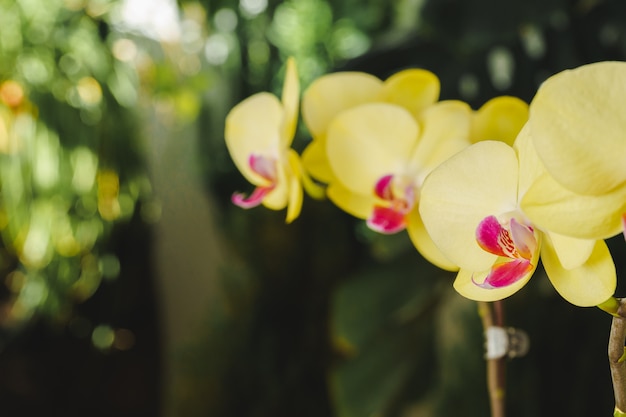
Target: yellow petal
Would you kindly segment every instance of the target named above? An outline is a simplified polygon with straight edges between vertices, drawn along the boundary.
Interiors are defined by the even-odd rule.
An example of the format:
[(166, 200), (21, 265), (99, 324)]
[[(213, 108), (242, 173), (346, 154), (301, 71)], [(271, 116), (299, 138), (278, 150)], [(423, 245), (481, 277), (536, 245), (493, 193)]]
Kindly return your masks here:
[(370, 216), (377, 201), (373, 193), (365, 194), (356, 194), (343, 186), (339, 182), (330, 183), (327, 189), (327, 195), (330, 200), (342, 210), (355, 217), (362, 219), (366, 219)]
[(327, 184), (332, 183), (335, 177), (332, 172), (332, 170), (328, 161), (326, 150), (326, 141), (325, 134), (309, 143), (302, 153), (302, 162), (305, 169), (311, 176), (320, 181)]
[(440, 102), (427, 108), (422, 115), (422, 132), (416, 147), (412, 153), (411, 165), (417, 172), (421, 180), (433, 169), (453, 155), (470, 145), (468, 138), (472, 111), (465, 102), (449, 100)]
[(299, 80), (295, 60), (292, 58), (288, 58), (286, 65), (286, 70), (282, 94), (282, 102), (284, 113), (282, 136), (282, 146), (285, 148), (290, 146), (294, 137), (297, 124), (299, 105)]
[(239, 171), (245, 176), (247, 180), (256, 185), (264, 185), (268, 181), (251, 170), (248, 160), (251, 154), (258, 154), (279, 159), (281, 150), (280, 137), (281, 125), (283, 118), (283, 111), (281, 103), (274, 95), (267, 93), (258, 93), (246, 99), (234, 107), (227, 116), (225, 123), (225, 141), (230, 154)]
[(420, 197), (419, 210), (426, 228), (435, 243), (446, 257), (463, 269), (474, 271), (484, 271), (489, 269), (496, 259), (496, 255), (491, 254), (480, 248), (475, 238), (476, 228), (486, 216), (503, 214), (515, 210), (517, 205), (518, 162), (514, 149), (502, 142), (484, 141), (473, 145), (453, 156), (430, 173), (424, 183)]
[(331, 124), (328, 131), (326, 148), (329, 162), (336, 177), (344, 186), (357, 194), (368, 194), (373, 193), (375, 185), (380, 178), (385, 175), (402, 171), (406, 165), (408, 157), (418, 137), (419, 129), (417, 124), (411, 115), (404, 109), (398, 106), (382, 103), (369, 103), (346, 111), (337, 116)]
[(485, 103), (474, 115), (472, 122), (471, 140), (473, 143), (484, 140), (498, 140), (506, 143), (512, 145), (517, 135), (528, 118), (528, 104), (520, 99), (510, 96), (501, 96), (492, 99)]
[(518, 155), (519, 165), (519, 174), (518, 199), (522, 198), (532, 184), (541, 176), (547, 172), (545, 167), (536, 152), (530, 134), (530, 129), (528, 124), (523, 126), (516, 139), (513, 146)]
[(626, 141), (623, 136), (626, 131), (626, 108), (623, 101), (626, 96), (626, 62), (601, 62), (562, 72), (548, 79), (538, 91), (530, 106), (530, 120), (532, 137), (538, 153), (549, 171), (559, 183), (576, 192), (587, 194), (600, 194), (611, 190), (626, 183), (626, 164), (623, 159), (626, 154)]
[(315, 139), (326, 132), (329, 124), (336, 115), (342, 111), (364, 103), (374, 101), (382, 88), (382, 81), (369, 74), (357, 72), (340, 72), (323, 76), (314, 81), (304, 93), (302, 101), (302, 112), (303, 118), (310, 132)]
[(478, 301), (497, 301), (509, 297), (521, 289), (531, 279), (536, 267), (536, 262), (535, 267), (521, 279), (513, 284), (502, 288), (486, 289), (478, 286), (474, 282), (482, 282), (490, 271), (489, 269), (481, 272), (476, 272), (466, 269), (461, 269), (457, 275), (453, 285), (457, 292), (466, 298)]
[(289, 149), (287, 156), (290, 170), (292, 174), (287, 178), (288, 184), (288, 199), (286, 223), (290, 223), (298, 217), (301, 211), (303, 196), (302, 187), (300, 182), (301, 172), (301, 168), (299, 156), (293, 149)]
[(535, 181), (522, 198), (520, 206), (529, 219), (542, 230), (549, 230), (561, 234), (586, 239), (604, 239), (620, 233), (622, 229), (621, 215), (626, 212), (626, 188), (618, 188), (608, 193), (596, 196), (576, 194), (563, 188), (550, 174), (546, 173)]
[(429, 71), (421, 69), (407, 69), (399, 72), (393, 75), (386, 80), (380, 93), (380, 100), (401, 106), (407, 109), (418, 121), (424, 109), (438, 101), (440, 90), (440, 82), (436, 75)]
[(281, 210), (287, 207), (290, 198), (292, 182), (293, 182), (295, 176), (286, 157), (284, 155), (283, 159), (279, 160), (276, 167), (277, 179), (275, 183), (275, 188), (272, 190), (263, 198), (262, 203), (264, 207), (274, 210)]
[(596, 245), (596, 241), (589, 239), (580, 239), (562, 235), (549, 231), (543, 233), (548, 235), (560, 263), (565, 269), (572, 269), (581, 266), (590, 256)]
[(614, 294), (616, 286), (616, 273), (614, 264), (608, 249), (604, 241), (597, 241), (591, 254), (585, 263), (575, 269), (565, 269), (561, 263), (549, 239), (545, 239), (541, 256), (547, 274), (558, 293), (566, 300), (575, 305), (583, 307), (595, 306), (605, 301)]
[(460, 268), (444, 256), (432, 240), (426, 230), (419, 214), (418, 210), (414, 209), (409, 214), (407, 229), (410, 239), (420, 254), (427, 260), (434, 265), (442, 269), (449, 271), (456, 271)]
[(521, 201), (521, 208), (530, 220), (540, 228), (565, 235), (586, 239), (604, 239), (621, 232), (621, 214), (626, 211), (626, 189), (618, 188), (601, 196), (587, 196), (574, 193), (566, 189), (554, 180), (547, 171), (536, 152), (530, 133), (530, 125), (526, 124), (516, 139), (514, 146), (518, 152), (520, 164), (520, 175), (519, 194)]
[(300, 168), (301, 170), (300, 177), (304, 190), (312, 199), (322, 200), (326, 198), (326, 188), (325, 186), (314, 181), (308, 174), (304, 169), (301, 163)]

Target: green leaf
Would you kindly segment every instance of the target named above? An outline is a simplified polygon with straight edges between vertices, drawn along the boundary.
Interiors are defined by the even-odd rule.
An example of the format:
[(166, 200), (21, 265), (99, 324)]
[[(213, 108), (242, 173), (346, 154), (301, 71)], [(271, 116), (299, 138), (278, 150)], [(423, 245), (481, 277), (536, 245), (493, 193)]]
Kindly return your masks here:
[[(333, 338), (336, 350), (345, 359), (331, 371), (330, 380), (331, 394), (337, 417), (356, 417), (382, 414), (398, 408), (408, 388), (427, 390), (427, 381), (432, 379), (434, 370), (431, 350), (434, 330), (432, 317), (442, 286), (451, 282), (441, 277), (445, 273), (428, 264), (415, 253), (383, 264), (366, 267), (349, 280), (336, 292), (333, 305)], [(415, 379), (416, 370), (421, 373), (416, 386)]]

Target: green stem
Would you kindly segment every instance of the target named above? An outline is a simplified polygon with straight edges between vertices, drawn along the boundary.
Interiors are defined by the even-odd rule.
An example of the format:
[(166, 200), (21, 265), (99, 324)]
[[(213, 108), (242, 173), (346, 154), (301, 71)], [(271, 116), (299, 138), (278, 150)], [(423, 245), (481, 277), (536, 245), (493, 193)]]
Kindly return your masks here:
[[(505, 357), (495, 359), (487, 359), (487, 386), (489, 394), (491, 413), (491, 417), (505, 417)], [(482, 320), (484, 330), (486, 332), (488, 328), (495, 326), (502, 327), (504, 322), (503, 315), (502, 301), (497, 301), (493, 303), (478, 302), (479, 314)]]

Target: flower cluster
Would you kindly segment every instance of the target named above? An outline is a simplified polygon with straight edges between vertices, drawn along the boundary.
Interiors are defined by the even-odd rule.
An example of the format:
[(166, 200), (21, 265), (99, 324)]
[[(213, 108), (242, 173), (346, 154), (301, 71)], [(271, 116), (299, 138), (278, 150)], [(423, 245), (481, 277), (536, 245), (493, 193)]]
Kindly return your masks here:
[(428, 260), (441, 268), (458, 272), (454, 286), (459, 293), (473, 300), (492, 301), (510, 296), (527, 283), (541, 260), (554, 287), (567, 301), (580, 306), (597, 306), (613, 296), (616, 285), (615, 267), (604, 240), (624, 230), (626, 213), (626, 116), (620, 103), (626, 95), (626, 63), (606, 62), (589, 65), (555, 75), (543, 84), (530, 105), (510, 96), (495, 97), (476, 111), (460, 100), (439, 100), (440, 80), (426, 69), (401, 70), (384, 81), (363, 72), (342, 72), (325, 75), (314, 81), (301, 95), (302, 118), (312, 139), (301, 156), (291, 148), (299, 113), (299, 86), (295, 63), (289, 59), (281, 100), (266, 92), (254, 95), (233, 108), (226, 121), (225, 140), (236, 166), (256, 188), (248, 198), (236, 193), (232, 202), (246, 209), (261, 204), (276, 211), (287, 207), (287, 222), (293, 221), (302, 209), (303, 188), (316, 197), (323, 186), (327, 197), (342, 210), (364, 220), (371, 229), (381, 233), (397, 233), (406, 229), (417, 250)]

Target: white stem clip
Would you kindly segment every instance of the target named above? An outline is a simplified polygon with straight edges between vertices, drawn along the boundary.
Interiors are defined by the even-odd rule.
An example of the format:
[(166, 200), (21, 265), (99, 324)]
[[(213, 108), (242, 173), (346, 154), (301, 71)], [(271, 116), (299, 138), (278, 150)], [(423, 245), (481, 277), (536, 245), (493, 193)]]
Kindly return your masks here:
[(522, 330), (510, 327), (504, 327), (492, 326), (487, 328), (485, 332), (486, 344), (486, 353), (485, 358), (489, 360), (494, 359), (499, 359), (506, 356), (509, 358), (522, 357), (528, 352), (530, 344), (529, 338), (526, 332)]

